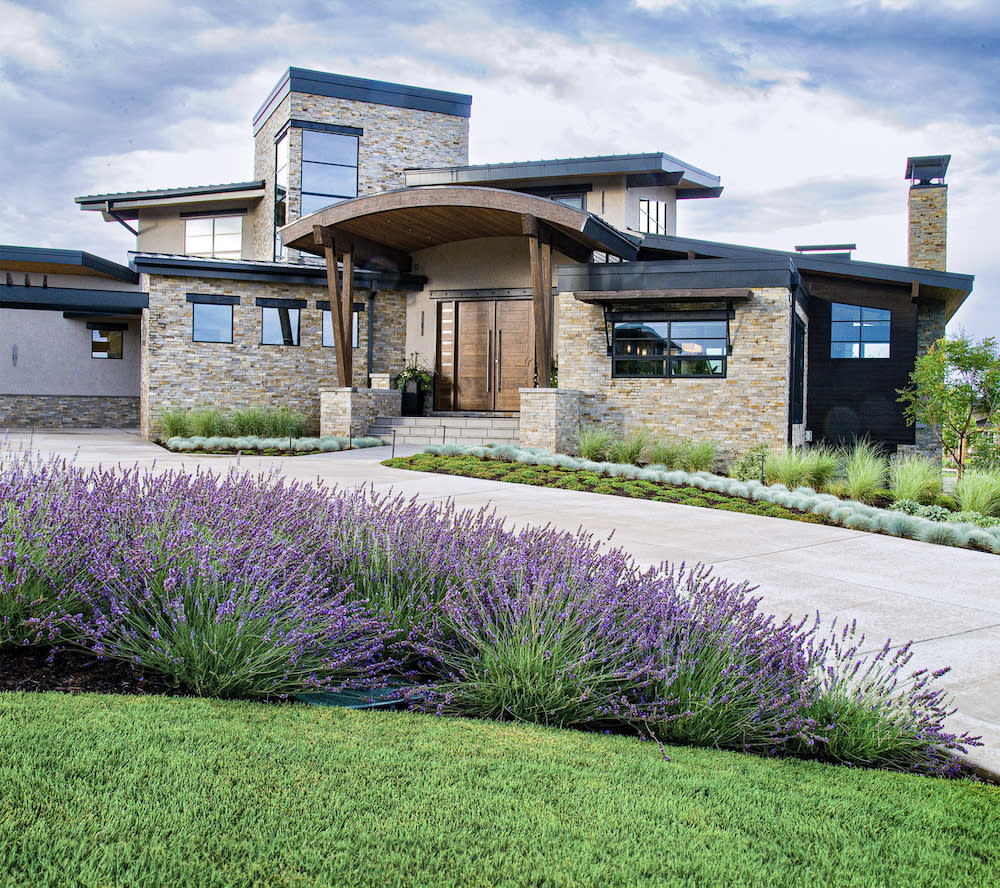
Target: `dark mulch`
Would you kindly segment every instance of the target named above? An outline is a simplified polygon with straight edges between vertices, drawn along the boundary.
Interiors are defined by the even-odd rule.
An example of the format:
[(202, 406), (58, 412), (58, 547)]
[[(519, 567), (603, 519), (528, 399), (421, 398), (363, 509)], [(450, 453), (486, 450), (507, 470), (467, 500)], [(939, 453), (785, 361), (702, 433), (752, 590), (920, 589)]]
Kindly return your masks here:
[(185, 695), (185, 690), (174, 686), (171, 681), (155, 673), (146, 672), (136, 665), (113, 660), (103, 660), (90, 653), (65, 650), (52, 651), (47, 647), (0, 645), (0, 691), (58, 691), (78, 693), (85, 692), (119, 694), (154, 694)]

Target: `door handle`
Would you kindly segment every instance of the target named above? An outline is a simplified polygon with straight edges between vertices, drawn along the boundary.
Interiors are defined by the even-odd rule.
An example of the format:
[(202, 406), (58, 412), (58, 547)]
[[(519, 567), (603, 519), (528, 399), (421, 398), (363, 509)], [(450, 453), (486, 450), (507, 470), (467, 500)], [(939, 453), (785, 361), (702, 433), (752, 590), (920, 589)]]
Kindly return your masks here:
[(488, 330), (487, 356), (486, 379), (486, 391), (488, 392), (492, 391), (491, 382), (493, 371), (493, 330)]
[(496, 366), (495, 376), (496, 382), (496, 390), (498, 394), (502, 389), (502, 331), (497, 331), (497, 343)]

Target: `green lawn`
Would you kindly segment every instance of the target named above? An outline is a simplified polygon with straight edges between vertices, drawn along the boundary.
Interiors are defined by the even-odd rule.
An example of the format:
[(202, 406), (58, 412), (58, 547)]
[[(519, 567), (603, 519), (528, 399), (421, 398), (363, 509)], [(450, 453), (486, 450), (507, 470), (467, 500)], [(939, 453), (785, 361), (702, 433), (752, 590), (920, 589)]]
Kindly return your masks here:
[(0, 693), (0, 884), (14, 886), (278, 886), (295, 885), (558, 886), (673, 885), (710, 886), (983, 886), (997, 884), (1000, 865), (1000, 789), (985, 785), (677, 747), (664, 762), (657, 745), (630, 738), (424, 716), (182, 698)]
[(659, 482), (604, 475), (596, 472), (468, 456), (444, 456), (421, 452), (413, 456), (386, 460), (382, 464), (389, 467), (418, 471), (474, 477), (493, 480), (614, 495), (695, 506), (823, 524), (827, 522), (822, 516), (790, 509), (773, 503), (755, 501), (690, 486), (684, 487)]

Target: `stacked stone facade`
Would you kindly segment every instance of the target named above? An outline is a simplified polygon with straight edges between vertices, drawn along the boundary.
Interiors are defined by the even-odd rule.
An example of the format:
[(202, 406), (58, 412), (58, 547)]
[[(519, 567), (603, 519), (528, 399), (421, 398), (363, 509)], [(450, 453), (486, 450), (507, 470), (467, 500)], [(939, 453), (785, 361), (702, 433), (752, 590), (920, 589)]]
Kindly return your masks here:
[(947, 185), (921, 185), (911, 186), (909, 193), (908, 264), (912, 267), (946, 271), (947, 211)]
[[(358, 196), (405, 186), (404, 169), (468, 164), (469, 118), (454, 115), (296, 92), (291, 92), (278, 106), (255, 136), (254, 178), (265, 180), (265, 195), (252, 217), (254, 254), (251, 258), (270, 260), (273, 256), (275, 153), (275, 136), (290, 119), (358, 128), (364, 132), (359, 139)], [(292, 126), (289, 130), (289, 185), (287, 223), (301, 216), (301, 182), (302, 130)]]
[(365, 437), (378, 416), (399, 416), (402, 393), (398, 389), (380, 388), (340, 388), (320, 392), (320, 434), (344, 437)]
[[(945, 336), (947, 316), (945, 302), (925, 299), (918, 304), (917, 329), (917, 347), (915, 360), (925, 355), (934, 343)], [(915, 449), (922, 456), (937, 461), (941, 460), (942, 455), (940, 441), (929, 426), (923, 423), (917, 423), (915, 427)]]
[(660, 439), (705, 439), (717, 442), (724, 454), (735, 455), (757, 440), (779, 448), (785, 444), (788, 426), (791, 295), (786, 288), (755, 288), (752, 299), (738, 304), (729, 326), (733, 353), (729, 356), (726, 379), (689, 378), (661, 379), (612, 378), (612, 359), (608, 356), (604, 316), (601, 307), (577, 301), (572, 293), (559, 294), (559, 387), (580, 392), (580, 424), (606, 426), (623, 435), (643, 427)]
[(104, 395), (89, 396), (73, 395), (7, 395), (0, 395), (0, 429), (60, 428), (134, 428), (139, 426), (139, 398)]
[[(160, 416), (165, 409), (214, 406), (220, 409), (241, 408), (257, 405), (292, 408), (304, 414), (313, 433), (320, 429), (320, 391), (336, 386), (336, 349), (322, 345), (322, 310), (315, 307), (316, 301), (328, 299), (326, 287), (144, 274), (142, 285), (149, 292), (149, 308), (143, 311), (140, 398), (141, 430), (146, 437), (157, 435)], [(374, 372), (399, 372), (404, 361), (401, 331), (405, 326), (405, 293), (382, 290), (375, 299)], [(241, 302), (233, 307), (233, 343), (193, 342), (192, 337), (192, 304), (187, 301), (187, 294), (239, 296)], [(261, 308), (254, 303), (257, 298), (306, 299), (306, 307), (300, 309), (300, 346), (261, 345)], [(367, 316), (362, 312), (359, 321), (359, 342), (352, 355), (354, 385), (367, 386)]]
[(540, 388), (525, 388), (520, 390), (520, 410), (519, 441), (522, 446), (543, 448), (555, 452), (572, 454), (576, 452), (581, 420), (581, 409), (583, 401), (583, 393), (566, 389)]

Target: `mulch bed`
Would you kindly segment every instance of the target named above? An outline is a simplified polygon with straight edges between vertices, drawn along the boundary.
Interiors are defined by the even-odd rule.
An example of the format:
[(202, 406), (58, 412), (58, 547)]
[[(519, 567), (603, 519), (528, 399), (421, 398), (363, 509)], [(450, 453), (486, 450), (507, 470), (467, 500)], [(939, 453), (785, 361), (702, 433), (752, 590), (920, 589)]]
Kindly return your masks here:
[(146, 672), (136, 665), (114, 660), (103, 660), (90, 653), (66, 650), (53, 651), (47, 647), (0, 645), (0, 691), (58, 691), (75, 693), (90, 692), (94, 693), (143, 695), (150, 694), (186, 695), (185, 689), (174, 686), (171, 681), (158, 674)]

